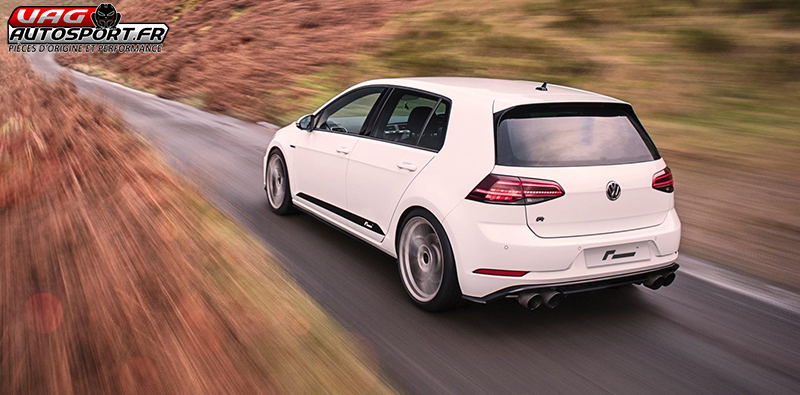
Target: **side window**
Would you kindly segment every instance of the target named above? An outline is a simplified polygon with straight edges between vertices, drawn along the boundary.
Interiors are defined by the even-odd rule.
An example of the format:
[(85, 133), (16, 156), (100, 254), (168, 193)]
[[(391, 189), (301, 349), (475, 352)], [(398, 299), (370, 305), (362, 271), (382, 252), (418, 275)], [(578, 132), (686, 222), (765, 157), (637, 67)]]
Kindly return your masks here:
[(384, 89), (380, 87), (367, 87), (349, 93), (335, 101), (325, 108), (318, 114), (316, 122), (316, 129), (326, 130), (343, 133), (354, 134), (359, 134), (366, 121), (367, 117), (380, 96)]
[(396, 88), (384, 105), (384, 109), (380, 115), (374, 129), (370, 134), (371, 137), (412, 145), (417, 145), (420, 137), (439, 100), (435, 97)]
[(449, 118), (449, 105), (446, 101), (441, 101), (435, 111), (418, 142), (418, 146), (436, 151), (440, 150), (443, 146)]

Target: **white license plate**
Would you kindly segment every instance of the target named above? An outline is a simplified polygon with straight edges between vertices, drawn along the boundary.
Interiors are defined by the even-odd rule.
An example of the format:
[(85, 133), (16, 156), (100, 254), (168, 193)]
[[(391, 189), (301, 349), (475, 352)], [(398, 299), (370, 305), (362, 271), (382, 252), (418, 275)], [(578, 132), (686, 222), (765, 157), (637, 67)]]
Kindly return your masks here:
[(634, 262), (650, 260), (651, 256), (649, 247), (647, 242), (640, 242), (628, 244), (587, 249), (585, 253), (586, 262), (588, 267), (595, 267), (618, 264), (630, 263)]

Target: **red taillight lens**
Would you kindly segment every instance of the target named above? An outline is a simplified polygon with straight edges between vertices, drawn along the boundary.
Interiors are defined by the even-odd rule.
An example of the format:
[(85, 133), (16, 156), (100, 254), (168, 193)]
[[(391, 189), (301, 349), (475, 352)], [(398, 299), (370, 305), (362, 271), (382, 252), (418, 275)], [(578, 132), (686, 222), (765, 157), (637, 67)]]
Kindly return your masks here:
[(523, 189), (523, 193), (526, 199), (526, 203), (532, 204), (556, 198), (564, 195), (563, 190), (559, 184), (553, 181), (534, 179), (519, 178)]
[(473, 200), (491, 202), (512, 203), (521, 202), (523, 196), (523, 192), (520, 179), (516, 177), (501, 176), (490, 174), (481, 181), (470, 193), (467, 198)]
[(668, 166), (654, 175), (652, 185), (653, 188), (664, 192), (671, 193), (674, 191), (674, 182), (672, 173)]
[(530, 179), (508, 176), (490, 174), (479, 183), (470, 193), (466, 199), (484, 202), (512, 204), (533, 204), (556, 198), (564, 195), (564, 191), (558, 183), (548, 180)]

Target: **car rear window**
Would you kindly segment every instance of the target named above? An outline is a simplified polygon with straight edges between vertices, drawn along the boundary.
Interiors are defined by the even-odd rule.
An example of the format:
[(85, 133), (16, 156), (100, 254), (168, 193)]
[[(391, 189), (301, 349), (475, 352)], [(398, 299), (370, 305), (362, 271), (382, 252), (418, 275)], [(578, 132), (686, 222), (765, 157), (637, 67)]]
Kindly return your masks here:
[(549, 104), (521, 106), (496, 114), (496, 163), (500, 165), (524, 167), (551, 167), (590, 166), (624, 164), (651, 161), (660, 157), (654, 145), (634, 114), (630, 106), (621, 104)]

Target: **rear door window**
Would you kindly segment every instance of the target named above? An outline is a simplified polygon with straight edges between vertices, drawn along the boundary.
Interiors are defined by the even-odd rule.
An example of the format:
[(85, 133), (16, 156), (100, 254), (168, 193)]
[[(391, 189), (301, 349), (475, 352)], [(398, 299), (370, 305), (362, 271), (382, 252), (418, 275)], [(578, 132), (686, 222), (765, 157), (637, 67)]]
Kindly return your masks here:
[(386, 101), (374, 128), (369, 135), (370, 137), (433, 150), (439, 150), (443, 144), (447, 126), (447, 118), (449, 114), (449, 103), (432, 95), (400, 89), (395, 89)]
[(498, 165), (528, 167), (548, 167), (593, 166), (635, 163), (655, 160), (660, 157), (651, 140), (628, 105), (616, 104), (547, 104), (515, 107), (499, 115), (496, 130), (496, 160)]
[(424, 131), (419, 140), (418, 146), (436, 151), (440, 150), (443, 145), (448, 123), (449, 113), (449, 106), (447, 102), (441, 101), (437, 107), (436, 110), (426, 126)]

